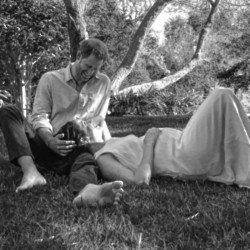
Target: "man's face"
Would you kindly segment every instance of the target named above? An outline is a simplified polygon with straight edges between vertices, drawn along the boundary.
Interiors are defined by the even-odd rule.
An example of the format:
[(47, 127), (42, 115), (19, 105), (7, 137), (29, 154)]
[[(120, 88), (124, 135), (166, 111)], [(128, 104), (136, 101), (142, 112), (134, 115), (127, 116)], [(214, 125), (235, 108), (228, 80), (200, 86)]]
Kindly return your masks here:
[(75, 65), (75, 72), (76, 76), (75, 76), (80, 83), (85, 82), (87, 81), (99, 71), (103, 63), (103, 61), (99, 59), (98, 59), (92, 54), (89, 56), (84, 58), (80, 57), (80, 58), (76, 60)]

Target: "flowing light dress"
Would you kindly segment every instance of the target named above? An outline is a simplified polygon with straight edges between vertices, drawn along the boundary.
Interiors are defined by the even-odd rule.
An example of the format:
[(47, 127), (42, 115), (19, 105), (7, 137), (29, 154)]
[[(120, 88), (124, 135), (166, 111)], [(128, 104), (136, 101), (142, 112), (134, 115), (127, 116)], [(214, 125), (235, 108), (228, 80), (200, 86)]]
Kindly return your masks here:
[[(245, 113), (238, 99), (231, 90), (223, 88), (218, 88), (211, 93), (194, 114), (183, 131), (171, 128), (162, 128), (154, 149), (154, 156), (153, 175), (168, 176), (186, 178), (202, 178), (227, 184), (238, 184), (239, 186), (250, 187), (250, 122)], [(134, 171), (141, 161), (143, 153), (143, 137), (137, 137), (133, 134), (128, 136), (119, 138), (112, 138), (107, 141), (106, 145), (95, 154), (96, 160), (100, 155), (108, 153), (111, 154), (125, 167)]]

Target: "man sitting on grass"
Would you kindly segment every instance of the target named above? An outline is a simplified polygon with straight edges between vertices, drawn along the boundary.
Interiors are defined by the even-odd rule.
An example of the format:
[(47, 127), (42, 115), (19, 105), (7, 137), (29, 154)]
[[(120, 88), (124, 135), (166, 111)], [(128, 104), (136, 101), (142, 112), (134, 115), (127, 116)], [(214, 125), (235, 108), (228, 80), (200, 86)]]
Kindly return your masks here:
[[(20, 166), (23, 172), (21, 184), (17, 187), (16, 192), (34, 187), (33, 186), (46, 184), (46, 180), (40, 172), (44, 170), (52, 170), (59, 174), (64, 174), (69, 175), (69, 187), (73, 194), (77, 195), (77, 205), (85, 204), (100, 205), (119, 202), (122, 193), (123, 181), (115, 181), (98, 185), (97, 178), (98, 169), (94, 157), (85, 146), (77, 147), (76, 141), (69, 138), (59, 130), (67, 123), (73, 120), (87, 121), (91, 121), (94, 127), (99, 126), (103, 128), (103, 139), (104, 141), (110, 137), (108, 129), (104, 120), (108, 106), (110, 94), (110, 81), (108, 77), (99, 71), (103, 63), (108, 58), (108, 52), (104, 43), (97, 39), (89, 39), (80, 43), (76, 61), (70, 64), (65, 68), (45, 73), (40, 80), (37, 89), (34, 101), (32, 114), (30, 123), (25, 119), (20, 111), (14, 105), (7, 105), (0, 108), (0, 127), (3, 132), (9, 156), (11, 162)], [(42, 169), (38, 170), (37, 165)]]

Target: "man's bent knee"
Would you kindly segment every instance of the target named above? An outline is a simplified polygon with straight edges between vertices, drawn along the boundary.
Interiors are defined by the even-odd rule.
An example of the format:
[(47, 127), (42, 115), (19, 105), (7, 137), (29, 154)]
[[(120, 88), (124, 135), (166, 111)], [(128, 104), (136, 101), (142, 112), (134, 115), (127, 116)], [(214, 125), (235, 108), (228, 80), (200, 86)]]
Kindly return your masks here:
[(23, 119), (22, 115), (19, 109), (14, 105), (5, 105), (0, 108), (0, 118), (1, 116), (0, 122), (5, 119), (8, 118), (16, 117)]

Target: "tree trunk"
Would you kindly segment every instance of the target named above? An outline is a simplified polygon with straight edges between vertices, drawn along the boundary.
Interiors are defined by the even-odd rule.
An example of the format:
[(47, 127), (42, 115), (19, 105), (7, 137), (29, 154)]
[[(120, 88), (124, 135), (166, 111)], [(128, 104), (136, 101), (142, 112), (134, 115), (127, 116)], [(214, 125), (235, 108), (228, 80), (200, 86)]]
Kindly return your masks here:
[(149, 30), (149, 29), (155, 20), (158, 15), (162, 12), (166, 5), (172, 1), (173, 0), (157, 0), (147, 13), (141, 23), (134, 35), (132, 39), (130, 47), (126, 55), (121, 64), (112, 76), (111, 79), (112, 85), (112, 89), (114, 93), (117, 93), (123, 81), (129, 74), (132, 70), (137, 59), (144, 40)]
[(9, 74), (10, 78), (11, 94), (13, 95), (13, 99), (16, 101), (16, 105), (20, 108), (24, 116), (27, 116), (27, 111), (31, 111), (30, 110), (31, 90), (30, 92), (31, 84), (32, 70), (33, 66), (38, 59), (34, 62), (31, 61), (33, 57), (29, 56), (20, 54), (18, 49), (14, 49), (10, 44), (6, 44), (6, 52), (2, 55), (5, 60), (5, 67)]
[[(205, 39), (211, 28), (213, 20), (214, 15), (216, 12), (220, 0), (214, 0), (216, 1), (208, 0), (211, 5), (211, 9), (207, 19), (203, 27), (200, 32), (195, 52), (190, 62), (180, 70), (171, 75), (156, 81), (148, 83), (144, 83), (142, 84), (129, 87), (119, 92), (114, 92), (115, 94), (126, 93), (130, 92), (131, 91), (135, 93), (142, 92), (144, 92), (150, 89), (150, 88), (154, 88), (159, 90), (164, 88), (176, 82), (182, 78), (190, 72), (197, 66), (202, 63), (204, 58), (201, 58), (201, 53), (204, 42)], [(122, 76), (118, 76), (121, 78), (122, 80)]]
[(22, 110), (22, 86), (20, 70), (20, 55), (18, 50), (13, 49), (13, 48), (10, 43), (6, 43), (5, 52), (2, 56), (5, 61), (5, 66), (7, 71), (8, 71), (10, 78), (12, 93), (11, 93), (16, 101), (16, 105)]
[(22, 85), (22, 93), (21, 98), (22, 108), (23, 114), (26, 118), (27, 114), (27, 101), (26, 97), (27, 99), (26, 90), (26, 85), (24, 85), (26, 84)]
[(70, 43), (70, 47), (71, 61), (75, 61), (76, 59), (77, 51), (79, 42), (88, 38), (88, 36), (86, 28), (86, 22), (84, 18), (85, 8), (85, 7), (88, 3), (88, 0), (63, 0), (65, 5), (68, 17), (68, 30)]

